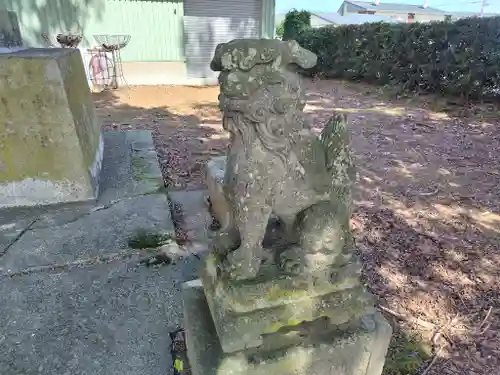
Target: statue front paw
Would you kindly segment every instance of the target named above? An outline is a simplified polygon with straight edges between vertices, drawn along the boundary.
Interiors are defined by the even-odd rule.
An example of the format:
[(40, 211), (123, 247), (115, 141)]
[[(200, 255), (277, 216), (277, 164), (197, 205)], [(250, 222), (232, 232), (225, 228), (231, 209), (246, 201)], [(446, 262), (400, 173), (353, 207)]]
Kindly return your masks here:
[(259, 270), (260, 260), (250, 258), (243, 252), (241, 248), (229, 253), (228, 253), (222, 265), (222, 269), (229, 279), (234, 280), (245, 280), (255, 278)]
[(214, 236), (212, 244), (212, 248), (216, 254), (221, 255), (219, 256), (224, 256), (236, 247), (237, 245), (233, 238), (227, 233), (223, 232), (219, 232)]

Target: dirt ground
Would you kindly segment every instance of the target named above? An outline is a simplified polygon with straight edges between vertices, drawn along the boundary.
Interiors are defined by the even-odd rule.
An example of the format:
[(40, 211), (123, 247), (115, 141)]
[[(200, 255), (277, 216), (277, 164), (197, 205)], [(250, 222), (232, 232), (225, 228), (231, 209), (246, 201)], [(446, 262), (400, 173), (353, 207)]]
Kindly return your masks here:
[[(391, 99), (382, 90), (365, 85), (333, 81), (307, 81), (308, 97), (307, 113), (319, 131), (333, 109), (347, 113), (351, 131), (351, 141), (357, 157), (358, 181), (356, 192), (356, 209), (352, 221), (357, 247), (364, 261), (364, 276), (369, 287), (380, 299), (380, 304), (388, 317), (395, 322), (396, 333), (409, 332), (430, 348), (429, 359), (419, 373), (434, 374), (497, 374), (500, 367), (500, 187), (500, 111), (487, 105), (471, 106), (429, 97)], [(211, 156), (223, 154), (229, 137), (221, 127), (221, 119), (217, 105), (218, 87), (134, 87), (94, 95), (103, 129), (150, 129), (154, 132), (155, 142), (167, 185), (170, 189), (195, 189), (203, 187), (204, 164)]]

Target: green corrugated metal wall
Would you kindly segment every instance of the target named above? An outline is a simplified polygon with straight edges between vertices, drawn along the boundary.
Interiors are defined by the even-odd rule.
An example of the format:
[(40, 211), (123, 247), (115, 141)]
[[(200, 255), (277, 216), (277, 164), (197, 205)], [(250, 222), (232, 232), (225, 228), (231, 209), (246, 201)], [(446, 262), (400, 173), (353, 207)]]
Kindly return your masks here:
[(86, 40), (80, 45), (84, 47), (97, 45), (92, 35), (101, 34), (131, 34), (131, 40), (129, 44), (122, 52), (122, 60), (127, 61), (173, 61), (184, 60), (183, 45), (183, 0), (0, 0), (0, 6), (16, 12), (19, 20), (22, 36), (29, 46), (43, 46), (42, 32), (54, 33), (82, 29)]
[(276, 29), (275, 20), (276, 16), (275, 15), (275, 0), (262, 0), (261, 31), (261, 38), (274, 39), (275, 37), (275, 27)]
[(132, 0), (106, 0), (102, 20), (95, 16), (90, 18), (85, 28), (85, 34), (90, 37), (95, 34), (132, 34), (131, 42), (122, 52), (123, 61), (168, 61), (183, 60), (183, 5), (182, 1), (162, 0), (158, 1)]

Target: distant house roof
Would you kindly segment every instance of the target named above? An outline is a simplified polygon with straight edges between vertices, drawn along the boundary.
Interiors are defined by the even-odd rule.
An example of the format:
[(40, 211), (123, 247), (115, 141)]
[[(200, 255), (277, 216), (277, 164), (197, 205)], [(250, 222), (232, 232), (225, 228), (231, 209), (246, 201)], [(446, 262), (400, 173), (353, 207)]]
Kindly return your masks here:
[[(400, 22), (392, 17), (373, 14), (367, 14), (347, 13), (343, 16), (335, 12), (330, 13), (318, 12), (310, 12), (311, 16), (311, 26), (324, 26), (329, 24), (334, 25), (339, 25), (358, 24), (380, 22), (391, 22), (389, 23)], [(275, 20), (277, 25), (284, 21), (286, 14), (276, 14)], [(319, 18), (322, 22), (315, 22), (314, 17)]]
[[(430, 7), (425, 7), (422, 5), (409, 4), (393, 3), (384, 3), (383, 0), (377, 5), (375, 1), (371, 2), (359, 1), (351, 0), (347, 0), (343, 2), (345, 2), (364, 9), (368, 11), (382, 11), (394, 13), (402, 13), (429, 14), (433, 14), (446, 15), (450, 13), (439, 9)], [(339, 11), (341, 10), (343, 5), (340, 6)]]
[[(480, 14), (477, 12), (449, 12), (450, 16), (451, 14), (452, 19), (462, 18), (473, 17), (480, 17)], [(500, 14), (496, 13), (484, 13), (482, 17), (491, 17), (500, 16)]]
[(370, 23), (381, 22), (388, 22), (393, 23), (399, 21), (391, 17), (373, 14), (367, 14), (347, 13), (343, 16), (337, 13), (324, 13), (311, 13), (311, 16), (315, 16), (320, 18), (333, 24), (341, 25), (356, 24)]

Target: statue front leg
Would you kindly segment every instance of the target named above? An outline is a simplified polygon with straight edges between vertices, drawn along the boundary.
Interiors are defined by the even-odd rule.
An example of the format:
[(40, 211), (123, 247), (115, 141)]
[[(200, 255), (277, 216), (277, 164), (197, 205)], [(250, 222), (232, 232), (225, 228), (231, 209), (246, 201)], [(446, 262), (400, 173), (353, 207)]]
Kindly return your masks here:
[[(219, 260), (226, 257), (227, 253), (236, 249), (239, 245), (239, 233), (232, 217), (232, 211), (230, 207), (231, 198), (230, 191), (229, 193), (223, 184), (222, 190), (216, 197), (216, 202), (209, 201), (209, 209), (213, 219), (212, 226), (216, 222), (220, 225), (216, 228), (212, 228), (215, 233), (213, 240), (212, 249)], [(214, 203), (216, 204), (214, 208)]]
[(239, 200), (235, 207), (234, 222), (239, 231), (240, 245), (237, 249), (229, 253), (223, 265), (224, 270), (232, 280), (243, 280), (253, 278), (257, 275), (263, 258), (263, 250), (262, 243), (265, 233), (267, 224), (272, 211), (271, 207), (264, 204), (259, 200), (249, 199), (244, 198)]

